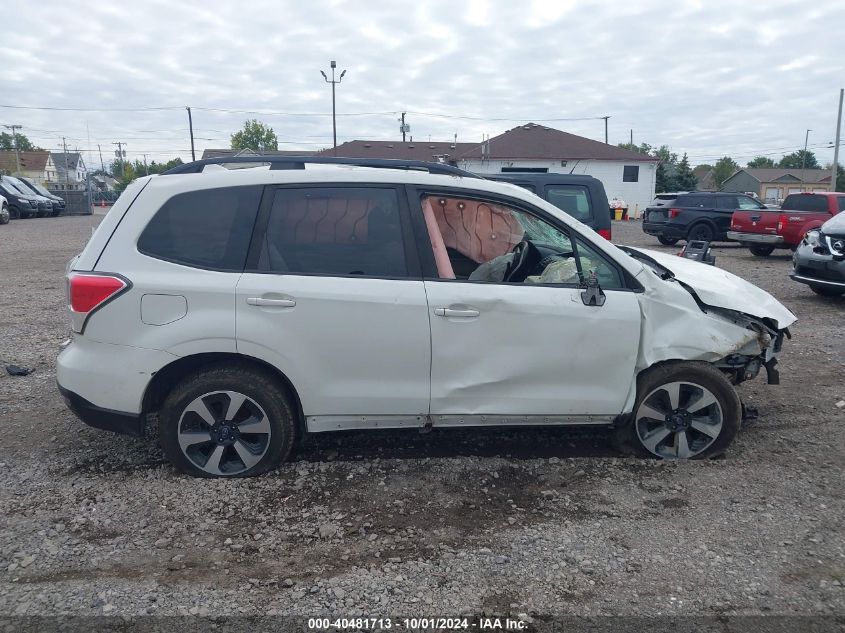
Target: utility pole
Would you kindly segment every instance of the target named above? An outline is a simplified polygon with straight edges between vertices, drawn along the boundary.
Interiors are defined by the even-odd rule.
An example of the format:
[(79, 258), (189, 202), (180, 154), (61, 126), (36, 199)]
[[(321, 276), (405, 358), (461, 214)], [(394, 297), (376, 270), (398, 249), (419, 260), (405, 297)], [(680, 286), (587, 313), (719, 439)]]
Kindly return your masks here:
[(801, 181), (802, 187), (802, 191), (806, 189), (805, 180), (805, 170), (809, 132), (812, 130), (807, 128), (805, 136), (805, 142), (804, 151), (802, 156)]
[(830, 191), (832, 192), (836, 191), (836, 184), (838, 176), (838, 160), (842, 117), (843, 101), (843, 94), (845, 94), (845, 89), (840, 89), (839, 106), (837, 120), (833, 162), (832, 166), (831, 183)]
[(105, 176), (105, 171), (104, 164), (101, 147), (99, 143), (98, 146), (98, 150), (100, 158), (101, 164), (101, 170)]
[(402, 111), (400, 122), (401, 120), (400, 129), (402, 134), (402, 138), (403, 144), (406, 140), (406, 133), (409, 129), (409, 126), (406, 126), (405, 119), (406, 113)]
[(124, 160), (125, 156), (125, 152), (123, 149), (124, 142), (113, 142), (112, 145), (117, 145), (118, 149), (115, 154), (118, 159), (120, 163), (121, 169), (121, 177), (125, 177), (125, 162)]
[(146, 154), (142, 154), (144, 161), (145, 171), (145, 175), (148, 176), (149, 176), (149, 172), (148, 167)]
[(326, 82), (331, 84), (332, 88), (332, 113), (333, 135), (333, 155), (336, 156), (337, 141), (336, 128), (336, 105), (335, 86), (341, 82), (347, 70), (343, 70), (337, 80), (335, 80), (336, 61), (332, 60), (330, 63), (332, 78), (330, 81), (325, 72), (321, 70), (321, 74)]
[(191, 108), (186, 106), (186, 109), (188, 113), (189, 125), (190, 137), (191, 145), (192, 161), (196, 161), (195, 154), (194, 139), (192, 123), (192, 117)]
[(631, 128), (630, 133), (630, 145), (633, 145), (633, 131)]
[(69, 173), (68, 158), (66, 142), (66, 138), (64, 136), (62, 137), (63, 143), (63, 148), (65, 168), (65, 178), (66, 190), (69, 189)]
[(11, 130), (12, 132), (15, 151), (16, 161), (16, 166), (17, 168), (16, 175), (20, 175), (20, 164), (19, 149), (17, 139), (16, 129), (21, 129), (22, 126), (18, 125), (4, 125), (4, 127)]
[(604, 119), (605, 131), (605, 143), (608, 144), (608, 120), (610, 117), (609, 115), (607, 116), (599, 117), (603, 119)]

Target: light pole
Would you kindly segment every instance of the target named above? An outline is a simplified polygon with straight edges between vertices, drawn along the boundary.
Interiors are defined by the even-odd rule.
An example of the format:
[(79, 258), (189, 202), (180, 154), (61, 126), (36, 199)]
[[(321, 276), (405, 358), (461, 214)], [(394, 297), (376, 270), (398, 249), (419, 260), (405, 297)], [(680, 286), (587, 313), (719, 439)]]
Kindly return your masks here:
[(321, 70), (321, 74), (326, 82), (331, 84), (332, 88), (332, 113), (333, 135), (333, 155), (336, 156), (337, 139), (336, 134), (336, 109), (335, 105), (336, 101), (335, 94), (335, 86), (341, 82), (347, 70), (343, 70), (337, 80), (335, 80), (336, 61), (332, 60), (330, 63), (332, 77), (330, 81), (325, 72)]
[(805, 142), (804, 151), (802, 155), (802, 167), (801, 178), (802, 190), (806, 190), (805, 175), (805, 169), (807, 152), (808, 140), (809, 132), (812, 130), (807, 128), (805, 136)]

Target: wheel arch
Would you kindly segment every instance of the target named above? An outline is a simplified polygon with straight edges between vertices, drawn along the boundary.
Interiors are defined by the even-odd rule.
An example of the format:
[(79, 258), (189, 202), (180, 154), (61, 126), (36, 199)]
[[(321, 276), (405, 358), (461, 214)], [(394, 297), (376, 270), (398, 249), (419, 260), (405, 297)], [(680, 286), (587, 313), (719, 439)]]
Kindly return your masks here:
[(705, 217), (703, 218), (699, 218), (691, 222), (688, 226), (686, 232), (686, 236), (687, 242), (689, 236), (696, 227), (704, 224), (709, 226), (713, 233), (715, 240), (722, 233), (714, 220)]
[(155, 372), (145, 391), (142, 401), (142, 416), (158, 411), (169, 393), (185, 376), (202, 368), (215, 365), (236, 364), (240, 366), (250, 366), (274, 377), (283, 388), (297, 414), (297, 429), (300, 433), (299, 437), (304, 437), (307, 430), (301, 400), (297, 390), (290, 379), (276, 367), (260, 359), (242, 354), (226, 352), (210, 352), (181, 357)]

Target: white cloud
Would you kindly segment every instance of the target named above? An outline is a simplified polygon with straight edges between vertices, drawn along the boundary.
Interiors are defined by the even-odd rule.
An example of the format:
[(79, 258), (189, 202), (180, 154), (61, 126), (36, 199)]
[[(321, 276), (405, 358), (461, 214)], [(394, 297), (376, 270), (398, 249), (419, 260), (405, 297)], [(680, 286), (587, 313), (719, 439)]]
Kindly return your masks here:
[[(398, 138), (397, 115), (402, 111), (446, 114), (455, 118), (407, 115), (416, 138), (476, 140), (529, 120), (610, 115), (610, 142), (626, 141), (632, 128), (635, 141), (668, 145), (700, 162), (728, 153), (743, 160), (758, 152), (803, 146), (804, 130), (812, 127), (811, 146), (832, 142), (844, 44), (830, 33), (830, 25), (845, 21), (843, 3), (806, 4), (796, 0), (770, 3), (640, 1), (635, 3), (585, 1), (355, 1), (331, 0), (235, 3), (222, 1), (100, 4), (88, 11), (59, 0), (13, 0), (5, 14), (15, 16), (15, 25), (0, 38), (0, 104), (113, 109), (170, 106), (174, 109), (138, 112), (74, 112), (0, 109), (0, 123), (18, 123), (39, 144), (53, 150), (65, 135), (73, 146), (96, 150), (97, 143), (111, 151), (111, 141), (126, 140), (128, 153), (160, 159), (189, 156), (185, 105), (193, 106), (197, 148), (227, 146), (229, 134), (253, 116), (273, 126), (285, 146), (312, 149), (331, 144), (330, 89), (319, 74), (332, 58), (349, 71), (338, 89), (338, 138)], [(602, 120), (547, 123), (578, 134), (603, 140)], [(217, 112), (202, 108), (323, 114), (309, 117)], [(830, 160), (832, 150), (816, 148), (821, 161)], [(386, 113), (363, 116), (344, 116), (364, 112)]]

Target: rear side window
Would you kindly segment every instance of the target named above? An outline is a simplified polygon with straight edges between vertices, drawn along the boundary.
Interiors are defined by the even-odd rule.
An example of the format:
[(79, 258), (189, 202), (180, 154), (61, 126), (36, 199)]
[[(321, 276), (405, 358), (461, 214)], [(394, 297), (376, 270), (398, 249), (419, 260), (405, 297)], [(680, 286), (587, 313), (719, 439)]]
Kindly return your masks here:
[(145, 228), (138, 241), (138, 250), (145, 255), (189, 266), (224, 271), (243, 271), (245, 261), (262, 193), (262, 187), (232, 187), (202, 190), (176, 195), (165, 203)]
[(559, 208), (569, 215), (581, 221), (587, 221), (592, 219), (591, 206), (585, 187), (575, 186), (546, 186), (546, 194), (548, 202)]
[(797, 211), (820, 212), (826, 212), (828, 209), (828, 203), (825, 196), (802, 194), (793, 194), (787, 196), (782, 205), (782, 210)]
[(279, 189), (275, 192), (266, 230), (260, 245), (258, 269), (262, 272), (335, 276), (389, 277), (408, 277), (408, 272), (402, 234), (400, 211), (396, 190), (373, 187), (312, 187), (314, 188)]
[(716, 196), (716, 208), (725, 210), (726, 209), (737, 209), (739, 204), (736, 196)]
[(838, 209), (841, 213), (841, 211), (845, 211), (845, 196), (841, 196), (837, 198), (838, 204)]
[(701, 195), (678, 196), (676, 203), (679, 207), (703, 207), (707, 205), (707, 196)]

